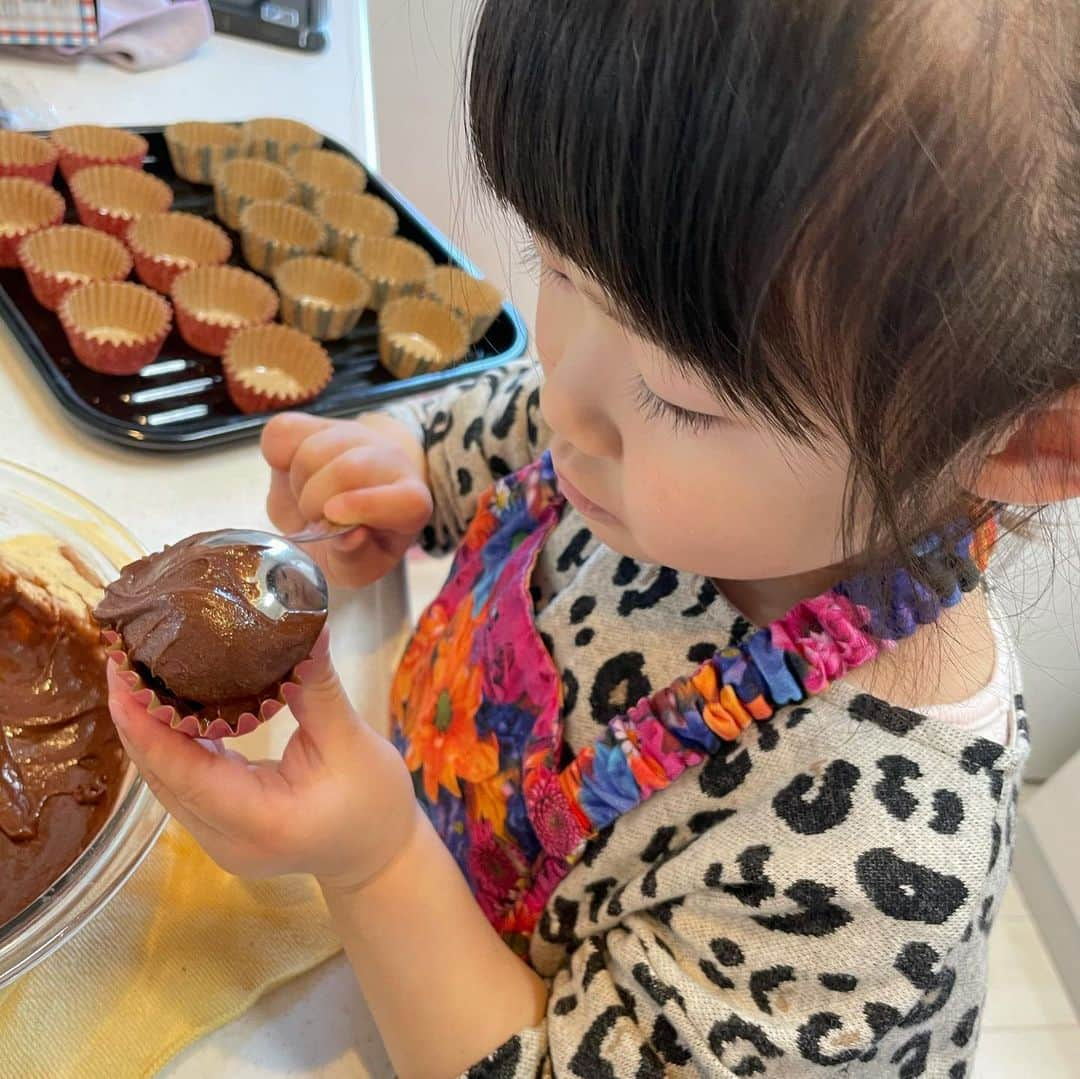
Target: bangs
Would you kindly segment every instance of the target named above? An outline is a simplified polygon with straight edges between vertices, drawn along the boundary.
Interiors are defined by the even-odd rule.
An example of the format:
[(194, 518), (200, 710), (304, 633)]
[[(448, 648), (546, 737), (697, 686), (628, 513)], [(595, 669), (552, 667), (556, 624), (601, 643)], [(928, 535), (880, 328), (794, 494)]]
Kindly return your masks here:
[[(769, 298), (804, 221), (804, 205), (820, 184), (842, 126), (834, 115), (835, 81), (854, 77), (859, 27), (837, 22), (823, 38), (820, 23), (808, 27), (794, 8), (771, 22), (771, 38), (764, 40), (754, 4), (688, 4), (679, 0), (596, 0), (562, 4), (547, 0), (488, 0), (477, 23), (470, 66), (470, 129), (474, 151), (487, 186), (540, 238), (578, 266), (606, 292), (624, 322), (701, 376), (720, 398), (770, 420), (790, 435), (803, 438), (815, 425), (805, 404), (814, 400), (817, 381)], [(834, 67), (829, 81), (811, 77), (814, 49)], [(700, 25), (703, 6), (710, 21)]]

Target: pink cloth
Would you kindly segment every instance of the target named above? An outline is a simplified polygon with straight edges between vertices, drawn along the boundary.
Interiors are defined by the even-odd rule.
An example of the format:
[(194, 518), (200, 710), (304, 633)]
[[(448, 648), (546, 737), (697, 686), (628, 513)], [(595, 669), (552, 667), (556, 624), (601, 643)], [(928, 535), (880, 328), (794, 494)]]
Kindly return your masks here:
[(17, 50), (23, 55), (55, 59), (87, 54), (95, 56), (132, 71), (139, 71), (168, 66), (184, 59), (207, 41), (213, 32), (213, 23), (208, 0), (98, 0), (99, 39), (96, 44), (84, 47), (21, 47)]

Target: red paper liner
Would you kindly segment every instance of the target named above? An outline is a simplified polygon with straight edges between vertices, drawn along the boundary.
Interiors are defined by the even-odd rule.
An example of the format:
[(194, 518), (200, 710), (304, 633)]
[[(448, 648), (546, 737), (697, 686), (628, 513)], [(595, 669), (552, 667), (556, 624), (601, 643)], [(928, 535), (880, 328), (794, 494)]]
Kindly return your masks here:
[(104, 630), (102, 636), (108, 650), (108, 658), (118, 665), (123, 680), (132, 692), (135, 700), (146, 708), (152, 717), (179, 732), (193, 738), (215, 739), (240, 736), (250, 733), (287, 707), (283, 693), (283, 686), (297, 684), (287, 680), (276, 682), (262, 694), (238, 701), (204, 705), (179, 699), (158, 684), (149, 684), (124, 648), (121, 636), (112, 630)]
[[(18, 247), (26, 236), (60, 224), (64, 215), (65, 207), (63, 198), (55, 189), (24, 177), (0, 177), (0, 202), (15, 215), (13, 220), (25, 222), (12, 231), (0, 234), (0, 267), (11, 268), (19, 266)], [(6, 214), (0, 212), (0, 222)]]
[[(316, 398), (328, 385), (333, 374), (333, 366), (326, 351), (313, 339), (293, 328), (278, 324), (269, 324), (237, 332), (231, 339), (221, 360), (229, 395), (236, 407), (245, 414), (294, 408)], [(265, 368), (280, 368), (305, 383), (302, 391), (290, 392), (257, 388), (245, 379), (245, 371), (256, 365)]]
[(132, 222), (145, 215), (166, 212), (171, 208), (175, 196), (171, 187), (159, 178), (149, 174), (110, 164), (82, 170), (73, 180), (70, 187), (78, 218), (83, 225), (101, 230), (124, 240)]
[[(178, 329), (183, 340), (194, 349), (212, 356), (222, 356), (232, 336), (240, 330), (271, 322), (278, 312), (279, 302), (276, 291), (260, 277), (238, 266), (196, 267), (178, 276), (173, 283), (171, 293)], [(220, 309), (227, 309), (235, 313), (239, 323), (216, 321), (207, 315), (207, 306), (211, 301)]]
[[(160, 352), (171, 326), (171, 306), (156, 293), (139, 285), (126, 282), (96, 282), (70, 291), (59, 307), (58, 315), (73, 353), (83, 365), (102, 374), (117, 375), (135, 374), (154, 360)], [(124, 308), (139, 308), (140, 321), (145, 322), (146, 336), (135, 341), (118, 343), (103, 341), (93, 333), (95, 326), (86, 326), (87, 311), (82, 309), (100, 300), (106, 306), (113, 302), (114, 297), (120, 297), (116, 302), (117, 313)], [(149, 307), (146, 297), (151, 298), (155, 307)]]
[(196, 215), (179, 212), (144, 215), (129, 227), (126, 240), (133, 257), (136, 271), (142, 283), (167, 296), (176, 278), (182, 273), (202, 265), (218, 265), (226, 263), (232, 252), (232, 243), (227, 234), (216, 224)]
[(0, 130), (0, 176), (21, 176), (48, 185), (52, 184), (59, 156), (56, 146), (46, 139), (23, 132)]
[[(126, 279), (132, 268), (132, 258), (126, 247), (117, 239), (99, 231), (73, 225), (62, 225), (53, 229), (43, 230), (23, 239), (18, 248), (19, 260), (35, 298), (47, 309), (55, 311), (69, 292), (93, 281), (120, 281)], [(72, 278), (72, 274), (82, 274), (85, 279)]]
[(66, 181), (83, 168), (105, 164), (114, 164), (140, 170), (148, 150), (148, 143), (141, 135), (121, 129), (94, 125), (73, 125), (54, 130), (51, 134), (51, 140), (58, 150), (60, 170)]

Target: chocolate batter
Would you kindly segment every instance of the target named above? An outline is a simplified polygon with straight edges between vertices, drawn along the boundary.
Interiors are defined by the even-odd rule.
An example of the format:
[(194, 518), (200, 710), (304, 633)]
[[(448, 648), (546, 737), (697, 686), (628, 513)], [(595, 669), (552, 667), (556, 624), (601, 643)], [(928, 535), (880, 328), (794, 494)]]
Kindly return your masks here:
[(87, 602), (101, 592), (81, 565), (48, 536), (36, 536), (0, 543), (0, 926), (48, 888), (88, 844), (107, 819), (126, 768), (126, 761), (106, 706), (105, 656)]
[[(121, 634), (129, 658), (144, 669), (161, 698), (195, 715), (211, 704), (215, 713), (229, 716), (244, 710), (257, 710), (259, 695), (272, 695), (294, 666), (308, 656), (325, 622), (325, 613), (294, 612), (275, 619), (256, 606), (261, 548), (251, 545), (209, 543), (215, 533), (199, 533), (125, 567), (118, 579), (109, 585), (94, 614), (100, 622)], [(276, 582), (297, 607), (318, 606), (321, 600), (302, 577)]]

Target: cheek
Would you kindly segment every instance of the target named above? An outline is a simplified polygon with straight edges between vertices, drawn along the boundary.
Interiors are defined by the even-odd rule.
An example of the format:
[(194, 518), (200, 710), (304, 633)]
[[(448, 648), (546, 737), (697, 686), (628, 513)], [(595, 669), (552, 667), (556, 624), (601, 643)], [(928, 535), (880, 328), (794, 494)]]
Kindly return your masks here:
[(564, 349), (567, 320), (566, 303), (549, 284), (542, 282), (539, 291), (536, 314), (535, 339), (536, 349), (543, 369), (547, 372), (558, 363)]

